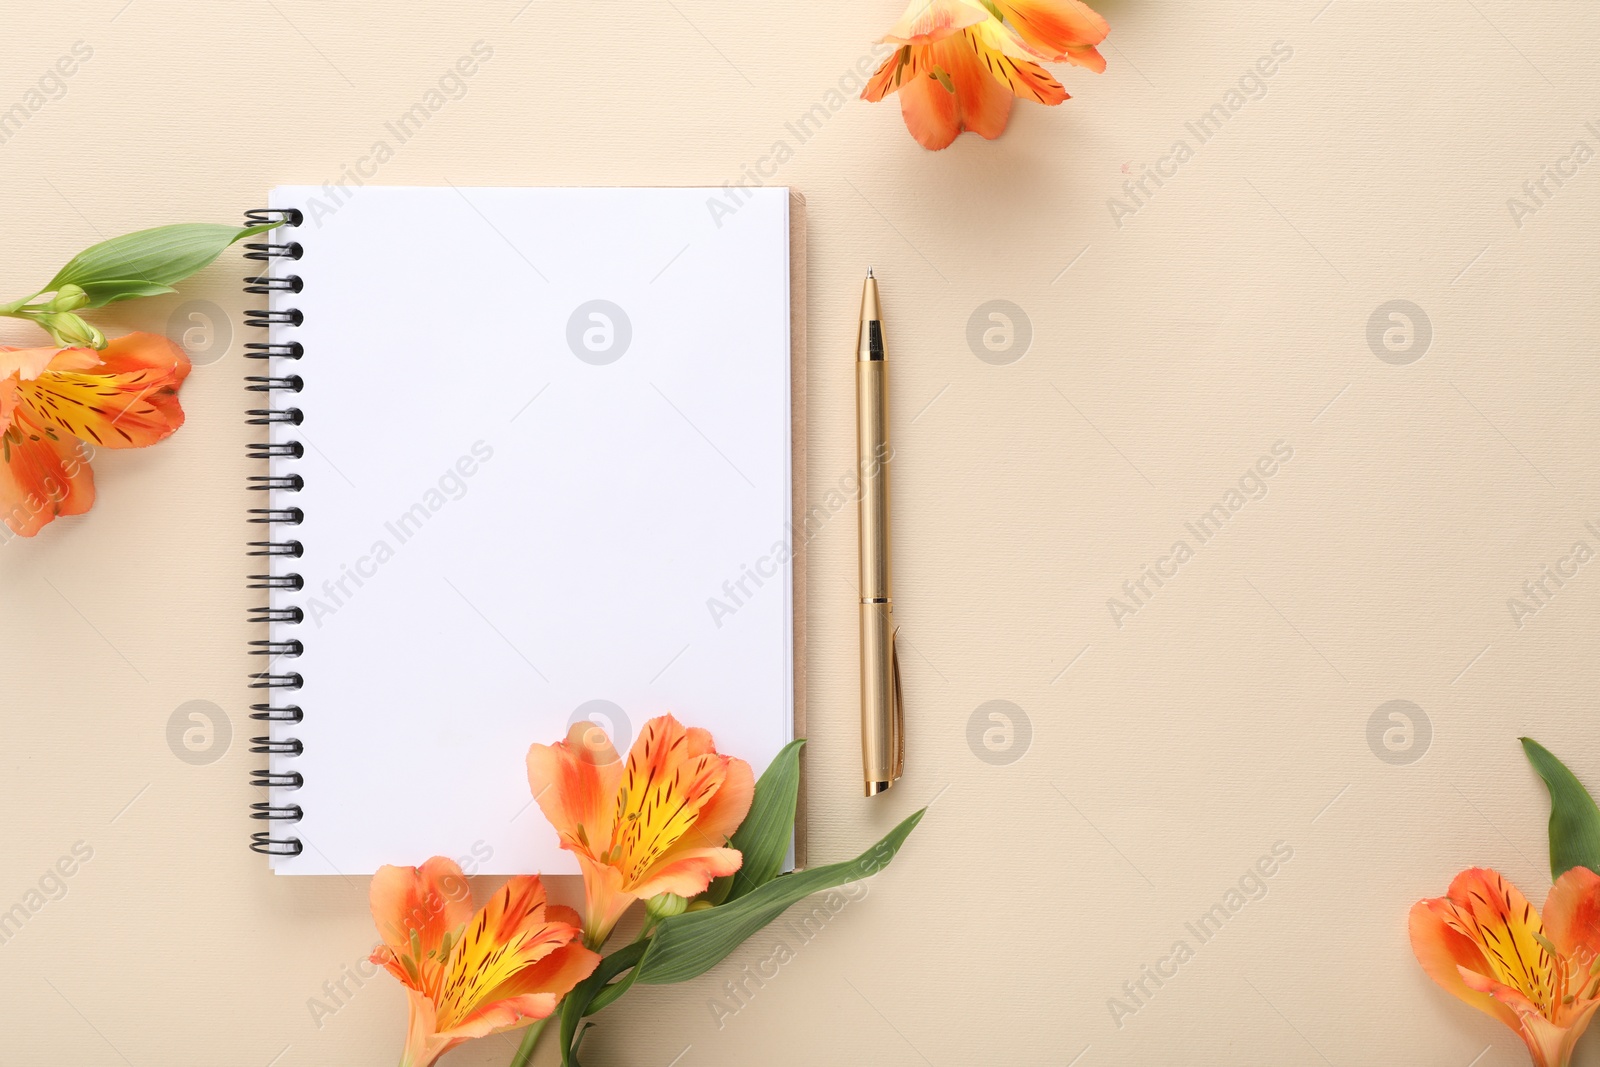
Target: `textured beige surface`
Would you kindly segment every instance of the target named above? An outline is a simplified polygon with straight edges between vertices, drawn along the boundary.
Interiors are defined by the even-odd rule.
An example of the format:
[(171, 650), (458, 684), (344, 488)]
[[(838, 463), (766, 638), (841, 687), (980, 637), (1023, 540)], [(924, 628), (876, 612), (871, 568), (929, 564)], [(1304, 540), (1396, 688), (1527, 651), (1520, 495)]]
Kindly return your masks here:
[[(94, 54), (0, 149), (0, 294), (21, 294), (96, 237), (184, 218), (230, 220), (277, 182), (334, 180), (479, 40), (494, 56), (378, 172), (385, 183), (723, 183), (788, 144), (775, 179), (803, 190), (810, 207), (810, 494), (816, 502), (852, 468), (850, 350), (862, 267), (879, 270), (895, 362), (897, 589), (910, 711), (907, 778), (879, 804), (858, 798), (853, 513), (841, 509), (810, 543), (812, 861), (842, 858), (918, 805), (938, 800), (896, 866), (802, 932), (787, 918), (699, 983), (632, 993), (626, 1020), (604, 1017), (587, 1047), (598, 1065), (868, 1062), (885, 1064), (1416, 1063), (1505, 1067), (1526, 1061), (1512, 1035), (1436, 990), (1410, 960), (1404, 910), (1470, 862), (1493, 864), (1542, 898), (1544, 799), (1514, 740), (1532, 732), (1598, 784), (1596, 628), (1600, 563), (1587, 563), (1518, 628), (1506, 602), (1580, 540), (1600, 549), (1600, 495), (1593, 487), (1599, 162), (1575, 163), (1519, 221), (1506, 203), (1582, 143), (1600, 148), (1600, 14), (1577, 1), (1110, 3), (1109, 73), (1064, 72), (1075, 99), (1055, 110), (1019, 106), (1007, 136), (929, 156), (908, 140), (893, 105), (829, 108), (829, 90), (867, 56), (896, 2), (732, 5), (689, 0), (435, 4), (98, 0), (9, 13), (0, 106), (9, 107), (81, 39)], [(79, 842), (93, 854), (0, 950), (4, 1063), (312, 1065), (394, 1062), (404, 1002), (388, 981), (346, 984), (338, 1012), (315, 1021), (308, 1003), (361, 959), (372, 939), (359, 882), (273, 879), (248, 851), (243, 486), (241, 262), (232, 256), (168, 301), (142, 303), (101, 321), (162, 330), (185, 300), (211, 301), (232, 325), (232, 346), (186, 385), (187, 428), (158, 449), (100, 457), (95, 511), (0, 549), (1, 755), (0, 909), (22, 901)], [(1031, 320), (1032, 346), (1008, 365), (979, 360), (967, 340), (968, 317), (989, 300), (1010, 300)], [(1412, 764), (1385, 763), (1368, 744), (1368, 720), (1389, 700), (1413, 701), (1431, 721), (1431, 746)], [(1368, 318), (1391, 299), (1424, 308), (1433, 337), (1420, 361), (1394, 365), (1368, 347)], [(168, 747), (168, 717), (196, 699), (223, 709), (233, 740), (214, 763), (187, 764)], [(1293, 454), (1206, 544), (1185, 530), (1280, 442)], [(1185, 931), (1280, 842), (1293, 854), (1207, 943)], [(1032, 724), (1021, 759), (994, 752), (967, 732), (976, 708), (1009, 700)], [(1189, 128), (1282, 41), (1293, 52), (1204, 144)], [(1194, 553), (1118, 627), (1106, 602), (1182, 538)], [(1183, 939), (1192, 956), (1118, 1028), (1106, 1003)], [(1116, 224), (1106, 201), (1163, 158), (1169, 175)], [(463, 337), (516, 331), (511, 308), (464, 315)], [(439, 389), (481, 389), (463, 356), (440, 354)], [(494, 1038), (453, 1055), (459, 1065), (504, 1063), (511, 1044)], [(791, 126), (816, 103), (827, 113), (802, 141)]]

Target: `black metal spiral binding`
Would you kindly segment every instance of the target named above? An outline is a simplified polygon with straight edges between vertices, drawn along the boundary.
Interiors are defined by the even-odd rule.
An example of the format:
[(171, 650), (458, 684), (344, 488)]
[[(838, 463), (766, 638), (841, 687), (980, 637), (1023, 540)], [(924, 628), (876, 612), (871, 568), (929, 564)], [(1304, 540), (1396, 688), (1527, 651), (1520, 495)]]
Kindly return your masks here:
[(251, 425), (264, 425), (274, 423), (287, 423), (299, 426), (303, 420), (303, 413), (297, 408), (289, 408), (282, 410), (254, 409), (247, 411), (248, 416), (247, 423)]
[[(304, 719), (298, 704), (277, 704), (272, 699), (278, 691), (301, 689), (304, 679), (298, 672), (276, 669), (279, 660), (300, 657), (305, 649), (300, 639), (281, 639), (275, 631), (270, 639), (250, 641), (250, 655), (268, 657), (265, 670), (250, 674), (250, 688), (265, 690), (268, 701), (252, 705), (250, 719), (265, 723), (297, 724)], [(276, 260), (298, 261), (304, 255), (301, 244), (284, 238), (304, 221), (297, 209), (256, 209), (245, 213), (249, 225), (280, 223), (270, 234), (277, 240), (246, 244), (246, 259), (266, 263)], [(282, 296), (302, 292), (303, 280), (296, 274), (262, 275), (244, 278), (246, 293)], [(299, 309), (278, 307), (245, 311), (246, 325), (263, 329), (300, 326), (305, 319)], [(250, 849), (266, 855), (297, 856), (304, 850), (301, 839), (264, 830), (252, 833)], [(251, 752), (275, 757), (280, 761), (303, 754), (301, 739), (268, 733), (251, 738)], [(300, 360), (305, 352), (299, 341), (275, 341), (247, 343), (245, 356), (259, 360)], [(301, 459), (305, 449), (300, 441), (262, 441), (249, 444), (248, 457), (266, 461)], [(300, 804), (274, 802), (276, 798), (252, 804), (251, 818), (275, 824), (297, 822), (304, 816)], [(246, 387), (253, 393), (301, 393), (305, 384), (298, 374), (247, 376)], [(301, 541), (291, 538), (250, 541), (246, 552), (253, 557), (294, 559), (304, 554)], [(300, 606), (253, 606), (249, 622), (276, 626), (298, 625), (305, 619)], [(267, 768), (254, 769), (251, 784), (261, 789), (294, 790), (305, 784), (300, 772)], [(270, 506), (250, 509), (250, 523), (297, 527), (305, 518), (300, 507)], [(299, 426), (304, 419), (300, 408), (293, 407), (249, 409), (247, 424)], [(301, 491), (305, 482), (300, 474), (250, 475), (249, 490), (280, 493)], [(250, 589), (297, 591), (304, 587), (303, 577), (295, 572), (249, 575)]]
[(297, 558), (303, 555), (303, 544), (295, 539), (287, 542), (270, 542), (254, 541), (249, 543), (251, 549), (247, 554), (251, 556), (287, 556)]
[(253, 624), (277, 622), (284, 622), (297, 624), (303, 622), (304, 616), (302, 609), (295, 607), (275, 609), (266, 607), (257, 607), (251, 609), (249, 621)]
[(280, 523), (292, 525), (296, 525), (302, 522), (304, 517), (303, 511), (298, 508), (277, 509), (269, 508), (253, 508), (249, 512), (253, 517), (247, 521), (257, 524)]
[(287, 391), (299, 393), (303, 388), (303, 380), (297, 375), (289, 376), (246, 376), (247, 389), (254, 392)]
[(246, 285), (245, 292), (252, 294), (264, 294), (274, 292), (281, 292), (300, 293), (303, 288), (303, 282), (300, 277), (291, 275), (283, 278), (276, 278), (268, 276), (249, 277), (245, 278)]
[(248, 309), (244, 312), (246, 326), (264, 328), (273, 325), (301, 326), (304, 320), (303, 313), (297, 309)]
[(304, 446), (298, 441), (292, 442), (262, 443), (253, 443), (248, 446), (248, 458), (255, 459), (267, 459), (279, 457), (302, 458), (304, 454)]
[(258, 359), (283, 358), (297, 360), (303, 355), (303, 347), (298, 341), (285, 344), (278, 344), (258, 342), (252, 342), (245, 345), (247, 358)]
[(284, 476), (249, 476), (250, 490), (261, 491), (277, 489), (292, 491), (300, 491), (303, 487), (303, 478), (299, 475), (288, 475)]

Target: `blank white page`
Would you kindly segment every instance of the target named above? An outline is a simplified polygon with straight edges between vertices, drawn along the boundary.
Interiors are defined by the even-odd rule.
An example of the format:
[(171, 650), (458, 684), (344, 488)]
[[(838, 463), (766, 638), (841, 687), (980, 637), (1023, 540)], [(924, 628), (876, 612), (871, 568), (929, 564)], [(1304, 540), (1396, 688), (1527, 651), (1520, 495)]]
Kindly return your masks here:
[(273, 426), (273, 440), (303, 442), (304, 458), (274, 460), (274, 474), (302, 476), (302, 490), (271, 493), (274, 506), (302, 508), (304, 523), (272, 532), (303, 543), (303, 556), (273, 559), (275, 573), (303, 575), (304, 589), (274, 591), (273, 606), (302, 608), (304, 622), (272, 625), (273, 639), (302, 641), (303, 654), (273, 663), (304, 678), (301, 689), (274, 691), (277, 705), (299, 704), (304, 722), (274, 724), (274, 736), (300, 738), (303, 754), (272, 757), (274, 771), (300, 771), (303, 787), (271, 791), (274, 804), (302, 806), (301, 822), (259, 824), (304, 842), (302, 855), (272, 860), (280, 874), (360, 874), (445, 854), (473, 873), (576, 872), (529, 793), (523, 761), (530, 742), (556, 742), (578, 716), (610, 723), (624, 752), (646, 719), (667, 712), (712, 731), (720, 750), (750, 760), (758, 774), (793, 733), (791, 541), (789, 191), (751, 190), (733, 211), (723, 189), (585, 189), (357, 188), (335, 199), (323, 188), (279, 187), (271, 205), (302, 210), (304, 221), (269, 238), (302, 245), (302, 259), (273, 261), (273, 274), (302, 278), (302, 292), (273, 294), (271, 307), (302, 312), (303, 324), (273, 326), (271, 341), (303, 345), (303, 359), (271, 361), (274, 375), (300, 375), (302, 391), (272, 393), (274, 407), (301, 409), (303, 424)]

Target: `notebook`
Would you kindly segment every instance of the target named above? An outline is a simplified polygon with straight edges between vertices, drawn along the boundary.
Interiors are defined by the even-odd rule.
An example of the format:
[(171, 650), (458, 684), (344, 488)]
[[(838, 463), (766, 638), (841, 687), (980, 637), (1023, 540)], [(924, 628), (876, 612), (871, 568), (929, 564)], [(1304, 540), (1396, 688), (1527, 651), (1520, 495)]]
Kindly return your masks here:
[(278, 874), (363, 874), (444, 854), (473, 874), (578, 871), (529, 793), (523, 759), (531, 742), (553, 743), (583, 718), (606, 725), (623, 752), (647, 719), (666, 712), (712, 731), (720, 751), (748, 759), (758, 774), (794, 734), (804, 695), (796, 651), (803, 642), (803, 537), (794, 536), (795, 501), (803, 498), (803, 202), (784, 189), (357, 188), (278, 187), (251, 220), (287, 220), (247, 249), (263, 268), (246, 286), (257, 297), (250, 421), (265, 430), (250, 454), (265, 466), (250, 476), (252, 587), (264, 590), (251, 684), (260, 691), (256, 818), (252, 845)]

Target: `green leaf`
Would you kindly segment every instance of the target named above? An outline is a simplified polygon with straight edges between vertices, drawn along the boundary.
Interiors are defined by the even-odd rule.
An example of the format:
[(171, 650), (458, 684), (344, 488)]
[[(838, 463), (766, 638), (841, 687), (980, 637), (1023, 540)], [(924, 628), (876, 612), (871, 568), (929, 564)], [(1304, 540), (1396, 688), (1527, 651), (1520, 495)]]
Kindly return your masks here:
[(792, 842), (797, 806), (800, 773), (799, 758), (805, 739), (796, 739), (782, 749), (756, 783), (751, 807), (744, 821), (731, 838), (730, 845), (743, 855), (741, 869), (733, 875), (715, 879), (704, 896), (712, 903), (719, 905), (731, 899), (736, 899), (771, 880), (779, 874)]
[(814, 893), (871, 876), (887, 866), (927, 810), (923, 808), (904, 820), (877, 844), (852, 860), (779, 876), (725, 904), (709, 909), (689, 912), (661, 920), (638, 967), (638, 981), (650, 984), (667, 984), (687, 980), (703, 974), (760, 929), (773, 921), (794, 903)]
[(1520, 740), (1529, 759), (1546, 784), (1551, 798), (1551, 813), (1549, 823), (1550, 855), (1552, 878), (1557, 879), (1571, 867), (1581, 866), (1600, 873), (1600, 812), (1590, 794), (1572, 773), (1551, 753), (1531, 738), (1524, 737)]
[(69, 261), (42, 291), (55, 291), (67, 284), (79, 285), (92, 297), (88, 307), (99, 307), (111, 302), (161, 291), (205, 267), (234, 242), (269, 230), (280, 224), (274, 223), (248, 227), (239, 227), (217, 224), (181, 224), (159, 227), (121, 236), (90, 247)]
[[(583, 1013), (586, 1017), (602, 1010), (624, 994), (636, 980), (638, 973), (637, 967), (630, 964), (630, 968), (625, 976), (607, 985), (597, 993)], [(643, 942), (636, 942), (641, 954), (647, 943)], [(637, 955), (633, 960), (637, 962)]]
[[(636, 980), (657, 985), (681, 981), (701, 975), (794, 903), (814, 893), (870, 876), (887, 866), (926, 811), (922, 809), (905, 819), (877, 844), (853, 860), (788, 875), (767, 874), (761, 885), (741, 890), (738, 898), (720, 906), (661, 919), (652, 938), (635, 942), (603, 958), (593, 974), (569, 992), (558, 1008), (563, 1067), (581, 1067), (576, 1051), (586, 1026), (583, 1020), (610, 1005), (627, 992)], [(745, 842), (756, 855), (757, 868), (774, 872), (781, 864), (792, 828), (798, 781), (798, 755), (803, 740), (786, 745), (757, 785), (756, 799), (741, 831), (757, 820)], [(770, 844), (774, 831), (762, 826), (776, 826), (781, 848)], [(770, 786), (765, 804), (760, 801), (762, 786)]]
[(94, 281), (81, 284), (90, 301), (85, 307), (99, 307), (122, 300), (168, 294), (177, 291), (172, 286), (135, 279), (112, 279), (103, 281)]
[[(649, 942), (637, 941), (603, 958), (593, 973), (569, 992), (560, 1004), (560, 1043), (563, 1067), (579, 1067), (576, 1055), (575, 1044), (583, 1017), (591, 1012), (591, 1004), (611, 980), (623, 971), (634, 967), (648, 948)], [(631, 975), (626, 981), (631, 984)]]

